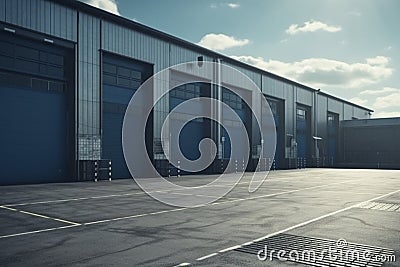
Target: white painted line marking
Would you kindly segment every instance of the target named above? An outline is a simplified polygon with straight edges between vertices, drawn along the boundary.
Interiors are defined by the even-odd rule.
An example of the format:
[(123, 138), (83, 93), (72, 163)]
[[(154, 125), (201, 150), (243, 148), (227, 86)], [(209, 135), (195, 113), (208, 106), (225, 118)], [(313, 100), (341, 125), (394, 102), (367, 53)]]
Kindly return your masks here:
[(11, 208), (4, 206), (0, 206), (0, 208), (5, 209), (16, 212), (17, 211), (19, 211), (13, 208)]
[[(321, 220), (338, 214), (359, 206), (364, 203), (371, 202), (381, 199), (400, 192), (400, 189), (395, 191), (379, 196), (363, 202), (335, 211), (318, 217), (295, 225), (279, 231), (269, 234), (249, 242), (245, 243), (241, 245), (237, 245), (240, 247), (243, 246), (248, 243), (257, 242), (289, 231), (302, 227)], [(226, 250), (220, 250), (219, 253), (224, 253), (222, 252)]]
[(177, 267), (185, 266), (189, 266), (192, 264), (188, 263), (181, 263), (181, 264), (174, 266)]
[(69, 221), (57, 218), (51, 217), (44, 215), (30, 212), (21, 210), (18, 210), (13, 208), (9, 208), (4, 206), (0, 206), (0, 208), (1, 208), (24, 214), (36, 217), (38, 217), (42, 218), (56, 221), (64, 223), (79, 226), (77, 225), (81, 225), (81, 224), (74, 222)]
[(70, 226), (66, 226), (60, 227), (52, 228), (40, 230), (35, 231), (25, 232), (14, 234), (7, 235), (1, 236), (0, 235), (0, 239), (8, 238), (12, 237), (16, 237), (21, 236), (33, 234), (47, 232), (54, 231), (58, 230), (71, 228), (81, 226), (79, 225), (68, 225)]
[(377, 205), (379, 204), (375, 202), (370, 202), (370, 205), (365, 206), (365, 208), (370, 209), (376, 206)]
[(204, 260), (215, 256), (219, 254), (217, 253), (214, 253), (201, 257), (197, 259), (195, 260), (197, 261), (203, 261)]
[(237, 249), (242, 247), (242, 245), (235, 245), (237, 246), (233, 246), (225, 249), (220, 250), (219, 253), (223, 253)]
[(334, 183), (305, 188), (297, 189), (295, 190), (285, 191), (277, 193), (245, 198), (229, 200), (225, 201), (211, 203), (206, 205), (195, 206), (195, 207), (180, 208), (165, 210), (157, 212), (143, 214), (127, 216), (108, 219), (84, 223), (84, 225), (90, 225), (110, 222), (123, 220), (136, 218), (150, 215), (154, 215), (179, 211), (204, 207), (208, 207), (216, 205), (226, 204), (241, 201), (252, 200), (262, 198), (277, 196), (297, 192), (314, 189), (339, 184), (348, 183), (352, 181), (343, 181), (345, 182)]
[(74, 222), (73, 222), (65, 220), (52, 217), (47, 216), (40, 214), (30, 212), (19, 210), (19, 212), (25, 214), (37, 217), (43, 218), (60, 222), (64, 223), (78, 226), (82, 224)]

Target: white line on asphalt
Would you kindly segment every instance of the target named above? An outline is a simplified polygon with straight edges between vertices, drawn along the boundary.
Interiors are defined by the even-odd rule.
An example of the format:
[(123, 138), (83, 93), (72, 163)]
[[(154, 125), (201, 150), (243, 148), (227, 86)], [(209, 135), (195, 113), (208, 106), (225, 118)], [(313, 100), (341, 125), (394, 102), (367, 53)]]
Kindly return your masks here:
[[(214, 203), (194, 207), (170, 209), (171, 210), (166, 210), (150, 213), (140, 214), (134, 215), (115, 218), (96, 221), (79, 224), (74, 224), (69, 227), (82, 226), (80, 225), (86, 226), (117, 221), (137, 218), (147, 216), (160, 214), (180, 211), (190, 209), (205, 207), (230, 203), (240, 201), (252, 200), (256, 199), (276, 196), (286, 194), (290, 194), (295, 192), (299, 192), (307, 190), (310, 190), (323, 187), (327, 187), (333, 185), (348, 183), (360, 180), (361, 179), (356, 179), (358, 180), (340, 182), (338, 183), (334, 183), (299, 189), (264, 195), (259, 196), (232, 200)], [(28, 232), (17, 234), (4, 236), (0, 236), (0, 238), (11, 237), (30, 234), (38, 233), (60, 229), (63, 229), (67, 227), (61, 227), (59, 228), (55, 228), (45, 229), (37, 231)], [(8, 208), (7, 206), (3, 208)]]
[[(241, 247), (244, 246), (249, 243), (258, 242), (277, 235), (296, 229), (310, 224), (321, 220), (338, 214), (359, 206), (365, 204), (363, 203), (372, 202), (381, 199), (400, 192), (400, 190), (396, 190), (396, 191), (391, 192), (371, 199), (342, 209), (326, 214), (310, 220), (300, 223), (282, 230), (269, 234), (259, 238), (255, 239), (251, 241), (237, 246)], [(225, 251), (225, 249), (220, 251), (215, 255), (219, 255), (219, 253), (224, 253), (221, 251)]]
[(298, 192), (308, 190), (340, 184), (347, 183), (351, 181), (343, 181), (345, 182), (334, 183), (323, 185), (316, 186), (293, 190), (270, 194), (253, 197), (243, 198), (224, 201), (211, 203), (206, 205), (201, 205), (193, 207), (179, 208), (160, 211), (158, 212), (135, 215), (120, 217), (109, 219), (107, 219), (96, 221), (84, 223), (84, 225), (90, 225), (104, 223), (129, 219), (140, 217), (157, 214), (174, 212), (188, 209), (192, 209), (212, 206), (236, 202), (241, 201), (252, 200), (256, 199), (276, 196)]
[(40, 233), (54, 231), (58, 230), (71, 228), (81, 226), (79, 225), (70, 225), (66, 226), (60, 227), (45, 229), (35, 231), (25, 232), (14, 234), (7, 235), (1, 236), (0, 235), (0, 239), (8, 238), (13, 237), (28, 235), (38, 233)]
[(214, 253), (201, 257), (197, 259), (195, 260), (197, 261), (203, 261), (204, 260), (215, 256), (219, 254), (217, 253)]
[(42, 218), (56, 221), (64, 223), (78, 226), (81, 225), (81, 224), (74, 222), (57, 218), (51, 217), (44, 215), (30, 212), (21, 210), (18, 210), (13, 208), (9, 208), (4, 206), (0, 206), (0, 208), (10, 210), (15, 212), (19, 212), (24, 214), (36, 217), (38, 217)]
[(180, 264), (173, 267), (189, 266), (192, 264), (188, 263), (182, 263)]
[(222, 253), (237, 249), (242, 247), (242, 245), (238, 245), (234, 246), (220, 250), (219, 253)]
[(18, 211), (16, 209), (4, 206), (0, 206), (0, 208), (9, 210), (14, 211)]
[(9, 204), (3, 205), (7, 207), (12, 207), (25, 206), (32, 205), (45, 204), (58, 203), (74, 201), (88, 200), (93, 199), (97, 199), (108, 198), (117, 197), (134, 195), (145, 194), (145, 193), (141, 191), (141, 192), (132, 193), (120, 194), (106, 195), (89, 197), (75, 198), (67, 199), (51, 200), (47, 201), (31, 202), (22, 203), (14, 204)]
[[(78, 201), (96, 199), (119, 197), (137, 195), (144, 195), (148, 193), (141, 191), (140, 192), (130, 193), (118, 194), (104, 195), (88, 197), (75, 198), (65, 199), (60, 199), (44, 201), (30, 202), (21, 203), (9, 204), (4, 204), (3, 207), (14, 207), (23, 206), (34, 205), (43, 204), (60, 203), (74, 201)], [(291, 179), (293, 179), (293, 177), (289, 177), (285, 178), (273, 179), (266, 178), (265, 182), (271, 181), (275, 182), (276, 181)], [(245, 182), (240, 182), (235, 185), (244, 185), (249, 184), (249, 181), (243, 181)], [(214, 187), (228, 187), (231, 185), (211, 185)], [(172, 190), (160, 190), (158, 191), (153, 191), (156, 192), (169, 192)], [(176, 191), (181, 190), (185, 190), (188, 188), (181, 188), (176, 190)], [(271, 190), (283, 190), (279, 189), (271, 188)], [(284, 188), (283, 188), (284, 191), (286, 189)], [(153, 192), (148, 192), (151, 193)]]

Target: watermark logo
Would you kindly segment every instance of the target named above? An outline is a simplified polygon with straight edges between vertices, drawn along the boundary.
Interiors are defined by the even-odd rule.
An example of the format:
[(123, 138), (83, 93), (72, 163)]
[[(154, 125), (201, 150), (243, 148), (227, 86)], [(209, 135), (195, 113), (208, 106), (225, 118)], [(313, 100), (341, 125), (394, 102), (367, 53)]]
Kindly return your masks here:
[(276, 259), (280, 261), (303, 262), (314, 262), (312, 263), (320, 262), (324, 260), (343, 262), (395, 262), (396, 258), (395, 254), (378, 254), (374, 251), (362, 248), (361, 249), (356, 246), (350, 246), (345, 239), (339, 239), (327, 249), (308, 249), (298, 250), (294, 249), (290, 250), (281, 249), (281, 250), (270, 249), (267, 245), (257, 253), (258, 260), (263, 261), (272, 261)]
[[(249, 159), (255, 159), (259, 161), (255, 170), (260, 170), (263, 160), (275, 157), (276, 130), (274, 118), (267, 101), (258, 86), (247, 76), (236, 69), (221, 63), (204, 61), (201, 65), (196, 62), (190, 62), (170, 67), (159, 72), (146, 81), (134, 94), (127, 108), (124, 119), (122, 138), (124, 156), (129, 170), (137, 184), (152, 197), (166, 204), (182, 207), (191, 207), (209, 204), (217, 200), (230, 192), (243, 176)], [(230, 155), (224, 172), (209, 184), (195, 187), (184, 187), (173, 183), (160, 175), (149, 156), (152, 152), (146, 143), (149, 138), (148, 123), (152, 124), (152, 116), (154, 121), (154, 131), (150, 139), (156, 139), (160, 140), (163, 153), (157, 157), (165, 160), (183, 172), (197, 173), (204, 170), (212, 165), (214, 161), (224, 157), (221, 153), (228, 136), (230, 143)], [(219, 125), (214, 138), (204, 138), (198, 143), (199, 159), (188, 159), (182, 151), (180, 137), (183, 129), (191, 122), (206, 119)], [(207, 95), (198, 94), (193, 97), (183, 97), (184, 101), (172, 106), (170, 95), (173, 90), (184, 84), (209, 83)], [(248, 189), (251, 193), (258, 189), (266, 179), (271, 166), (263, 166), (263, 172), (254, 172)], [(239, 97), (240, 101), (234, 100), (237, 106), (245, 105), (252, 114), (247, 114), (247, 123), (243, 122), (244, 115), (223, 98), (222, 90), (226, 90)], [(172, 195), (167, 193), (178, 190), (186, 194)], [(238, 163), (244, 167), (238, 169)], [(198, 197), (207, 194), (207, 198)], [(222, 134), (225, 130), (226, 135)]]

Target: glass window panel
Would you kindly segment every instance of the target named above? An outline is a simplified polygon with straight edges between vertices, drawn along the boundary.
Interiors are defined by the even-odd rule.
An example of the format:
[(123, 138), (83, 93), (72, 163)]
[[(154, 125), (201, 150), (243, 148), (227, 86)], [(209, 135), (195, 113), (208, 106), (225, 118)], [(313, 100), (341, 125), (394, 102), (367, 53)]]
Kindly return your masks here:
[(54, 54), (50, 54), (49, 52), (48, 57), (48, 63), (50, 63), (56, 65), (64, 65), (64, 57), (59, 55)]
[(34, 73), (38, 73), (39, 71), (39, 64), (34, 62), (18, 59), (16, 59), (15, 63), (15, 67), (20, 70), (22, 70)]
[(6, 55), (9, 56), (13, 56), (14, 52), (13, 54), (14, 46), (12, 44), (5, 42), (0, 41), (0, 54)]
[(177, 90), (176, 95), (178, 98), (185, 98), (185, 94), (184, 91), (180, 90)]
[(128, 77), (129, 79), (130, 75), (130, 70), (126, 68), (120, 67), (118, 67), (118, 74), (119, 76)]
[(39, 51), (34, 49), (29, 48), (21, 46), (16, 46), (16, 56), (19, 57), (23, 57), (23, 58), (35, 60), (39, 60)]
[(48, 71), (48, 75), (56, 77), (60, 77), (60, 78), (64, 77), (64, 69), (62, 68), (48, 65), (47, 67)]
[(103, 83), (112, 85), (116, 85), (117, 84), (117, 80), (116, 76), (105, 74), (103, 76)]
[(107, 73), (116, 74), (117, 70), (116, 66), (111, 64), (105, 63), (103, 65), (103, 71)]
[(131, 88), (136, 90), (137, 89), (140, 87), (141, 83), (140, 81), (131, 80), (130, 82), (131, 84), (130, 86)]
[(56, 82), (49, 82), (49, 90), (59, 92), (64, 92), (65, 85), (64, 83)]
[(142, 73), (140, 71), (132, 70), (131, 75), (132, 78), (134, 79), (141, 80), (142, 76)]

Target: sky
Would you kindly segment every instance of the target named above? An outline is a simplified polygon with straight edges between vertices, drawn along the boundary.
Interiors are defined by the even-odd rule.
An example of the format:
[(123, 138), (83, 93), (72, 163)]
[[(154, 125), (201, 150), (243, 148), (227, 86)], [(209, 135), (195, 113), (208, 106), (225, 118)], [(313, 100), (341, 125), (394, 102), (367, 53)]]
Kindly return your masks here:
[(400, 47), (400, 17), (397, 13), (400, 9), (400, 1), (394, 0), (379, 1), (375, 0), (256, 0), (221, 1), (201, 0), (83, 0), (82, 1), (116, 14), (205, 47), (268, 71), (375, 110), (373, 118), (388, 117), (400, 117)]

